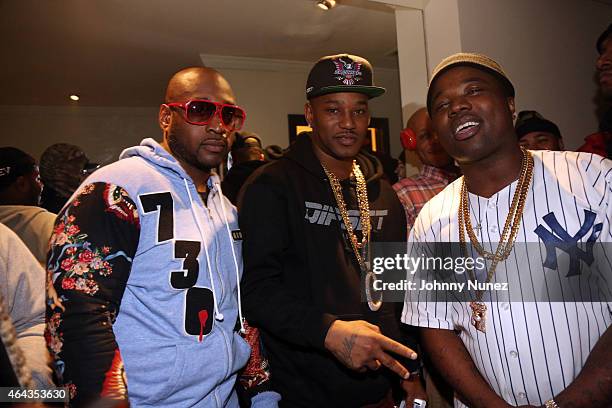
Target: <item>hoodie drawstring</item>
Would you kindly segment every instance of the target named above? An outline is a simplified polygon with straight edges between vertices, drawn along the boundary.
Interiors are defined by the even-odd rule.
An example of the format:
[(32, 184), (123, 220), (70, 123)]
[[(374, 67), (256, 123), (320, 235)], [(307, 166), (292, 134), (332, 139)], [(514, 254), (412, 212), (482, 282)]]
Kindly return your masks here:
[[(207, 247), (206, 242), (202, 242), (205, 252), (207, 267), (209, 278), (211, 282), (211, 286), (213, 294), (213, 299), (215, 310), (214, 316), (216, 320), (221, 321), (225, 318), (219, 310), (214, 282), (212, 272), (211, 266), (210, 259)], [(203, 239), (204, 237), (203, 230), (201, 226), (197, 215), (195, 212), (195, 205), (194, 201), (190, 192), (189, 185), (187, 179), (183, 178), (184, 184), (188, 194), (190, 200), (192, 213), (195, 219), (197, 227), (201, 235)]]
[(236, 255), (233, 243), (233, 240), (229, 226), (229, 224), (225, 207), (221, 188), (220, 183), (216, 182), (215, 185), (219, 191), (219, 195), (223, 214), (227, 233), (230, 241), (230, 245), (235, 269), (237, 286), (238, 306), (239, 319), (241, 328), (240, 330), (242, 334), (246, 334), (246, 330), (244, 324), (244, 319), (242, 313), (241, 300), (240, 277), (238, 264)]

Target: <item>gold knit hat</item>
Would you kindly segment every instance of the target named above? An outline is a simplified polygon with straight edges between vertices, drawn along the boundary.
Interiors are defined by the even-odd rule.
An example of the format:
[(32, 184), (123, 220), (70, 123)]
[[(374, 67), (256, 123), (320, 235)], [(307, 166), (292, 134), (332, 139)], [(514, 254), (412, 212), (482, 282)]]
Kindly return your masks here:
[(431, 116), (431, 90), (436, 79), (443, 73), (455, 66), (469, 66), (480, 69), (493, 75), (501, 81), (509, 96), (515, 97), (515, 91), (513, 85), (499, 63), (485, 55), (474, 53), (458, 53), (447, 57), (438, 64), (433, 71), (429, 84), (427, 96), (427, 108)]

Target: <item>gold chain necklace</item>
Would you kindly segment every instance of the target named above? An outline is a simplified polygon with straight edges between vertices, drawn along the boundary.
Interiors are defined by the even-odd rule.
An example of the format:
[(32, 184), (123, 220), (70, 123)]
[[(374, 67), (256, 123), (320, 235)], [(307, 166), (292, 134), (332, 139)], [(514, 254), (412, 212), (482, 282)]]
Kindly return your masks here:
[[(485, 283), (489, 283), (494, 275), (498, 263), (506, 259), (512, 251), (521, 221), (528, 192), (533, 175), (534, 159), (526, 149), (521, 148), (522, 153), (521, 170), (518, 182), (499, 242), (494, 253), (486, 251), (478, 241), (471, 224), (470, 214), (469, 197), (464, 177), (462, 181), (458, 218), (459, 236), (461, 250), (466, 257), (467, 252), (464, 228), (469, 237), (472, 245), (482, 257), (491, 261), (491, 265), (488, 271)], [(469, 304), (472, 310), (471, 324), (479, 331), (486, 332), (486, 304), (482, 302), (483, 290), (476, 291), (476, 299)], [(476, 281), (473, 271), (469, 268), (470, 279)]]
[(358, 204), (360, 221), (362, 228), (362, 239), (359, 243), (355, 232), (356, 226), (352, 227), (347, 208), (342, 192), (342, 188), (338, 179), (322, 162), (321, 165), (328, 179), (346, 231), (354, 253), (362, 272), (366, 272), (365, 281), (365, 289), (368, 305), (372, 311), (376, 311), (382, 306), (382, 298), (378, 300), (373, 300), (371, 284), (373, 283), (374, 275), (369, 269), (365, 261), (366, 250), (370, 240), (371, 228), (369, 204), (365, 179), (357, 163), (353, 160), (352, 171), (356, 179), (356, 192)]

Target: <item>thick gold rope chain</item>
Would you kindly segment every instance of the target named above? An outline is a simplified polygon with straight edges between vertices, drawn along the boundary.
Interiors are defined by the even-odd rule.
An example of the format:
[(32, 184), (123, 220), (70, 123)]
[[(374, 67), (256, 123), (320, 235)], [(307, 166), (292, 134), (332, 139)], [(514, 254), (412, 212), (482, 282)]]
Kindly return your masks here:
[(342, 194), (342, 188), (338, 179), (334, 173), (332, 173), (322, 162), (321, 164), (329, 181), (333, 193), (349, 239), (357, 260), (361, 268), (365, 269), (365, 261), (362, 253), (369, 242), (371, 229), (369, 204), (365, 179), (357, 163), (353, 160), (352, 171), (356, 179), (356, 189), (360, 221), (362, 228), (362, 239), (359, 243), (355, 232), (357, 226), (353, 227), (349, 217), (347, 207)]

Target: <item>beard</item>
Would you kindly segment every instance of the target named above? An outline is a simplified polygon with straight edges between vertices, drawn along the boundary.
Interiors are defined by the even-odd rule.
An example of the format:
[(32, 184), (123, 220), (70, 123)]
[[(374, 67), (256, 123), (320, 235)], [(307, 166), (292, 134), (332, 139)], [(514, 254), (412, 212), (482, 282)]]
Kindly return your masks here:
[(180, 161), (184, 162), (197, 169), (205, 172), (209, 172), (216, 167), (220, 164), (210, 164), (204, 163), (199, 160), (197, 156), (197, 152), (192, 152), (185, 144), (181, 142), (175, 131), (169, 131), (168, 136), (168, 146), (169, 146), (173, 156)]

